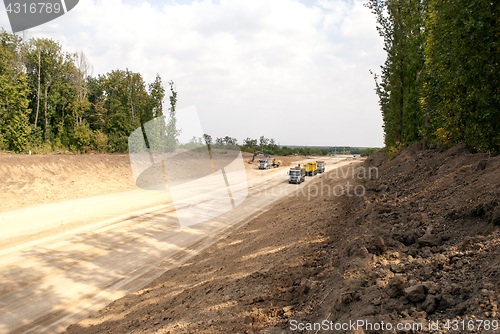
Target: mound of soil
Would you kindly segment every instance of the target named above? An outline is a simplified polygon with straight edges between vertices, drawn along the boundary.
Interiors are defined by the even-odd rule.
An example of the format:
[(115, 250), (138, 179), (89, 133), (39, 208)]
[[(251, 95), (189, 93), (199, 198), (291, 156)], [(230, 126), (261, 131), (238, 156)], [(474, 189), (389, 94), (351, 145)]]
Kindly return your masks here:
[(0, 154), (0, 206), (0, 211), (12, 210), (34, 205), (70, 199), (81, 198), (136, 189), (128, 155), (109, 154), (81, 155), (26, 155)]
[[(35, 205), (120, 192), (138, 189), (134, 179), (128, 154), (93, 154), (71, 155), (19, 155), (0, 152), (0, 203), (0, 212), (18, 209)], [(234, 160), (234, 154), (219, 154), (218, 150), (215, 150), (216, 161), (220, 163)], [(297, 160), (305, 158), (294, 156), (292, 157), (274, 157), (283, 161), (283, 167), (288, 166)], [(244, 161), (250, 160), (253, 154), (242, 152)], [(184, 176), (186, 172), (185, 165), (193, 161), (183, 162), (182, 171)], [(144, 161), (149, 164), (149, 156)], [(245, 163), (246, 169), (252, 166)]]
[[(381, 151), (364, 162), (318, 177), (295, 196), (281, 200), (268, 212), (256, 218), (181, 266), (167, 272), (143, 290), (116, 301), (90, 318), (68, 328), (67, 333), (292, 333), (295, 324), (320, 323), (325, 320), (340, 324), (362, 319), (372, 323), (423, 323), (424, 329), (417, 332), (429, 332), (429, 321), (439, 321), (440, 330), (433, 329), (432, 333), (446, 333), (446, 321), (500, 320), (498, 309), (500, 286), (500, 157), (491, 157), (486, 154), (472, 154), (464, 145), (455, 147), (446, 152), (422, 149), (417, 143), (391, 160)], [(469, 332), (486, 332), (473, 321), (473, 328), (463, 330)], [(365, 329), (343, 331), (361, 333), (378, 332)], [(310, 327), (310, 333), (323, 333)]]
[[(345, 245), (343, 277), (328, 298), (330, 307), (323, 307), (323, 319), (328, 315), (336, 322), (344, 322), (354, 319), (366, 319), (374, 323), (422, 323), (426, 333), (431, 320), (435, 325), (439, 320), (439, 330), (432, 328), (432, 333), (449, 332), (445, 327), (448, 321), (463, 321), (500, 320), (498, 309), (500, 285), (500, 234), (499, 229), (500, 157), (491, 157), (487, 154), (472, 154), (466, 145), (460, 144), (442, 153), (431, 150), (422, 151), (420, 144), (415, 144), (390, 160), (382, 151), (365, 161), (364, 169), (378, 167), (378, 177), (372, 172), (372, 180), (363, 181), (368, 191), (363, 203), (358, 203), (358, 214), (349, 219), (357, 224), (349, 233), (359, 236)], [(471, 321), (471, 328), (457, 332), (485, 332)]]

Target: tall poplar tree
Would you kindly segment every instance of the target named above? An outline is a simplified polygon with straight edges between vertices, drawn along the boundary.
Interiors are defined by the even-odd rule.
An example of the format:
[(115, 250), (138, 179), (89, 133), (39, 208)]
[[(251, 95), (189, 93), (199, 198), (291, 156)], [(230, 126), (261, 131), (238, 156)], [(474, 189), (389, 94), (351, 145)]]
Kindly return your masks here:
[(0, 147), (19, 152), (27, 150), (31, 129), (29, 125), (29, 110), (28, 106), (29, 102), (28, 98), (29, 90), (28, 78), (22, 67), (21, 46), (21, 39), (15, 35), (9, 34), (2, 30), (0, 33)]
[(404, 144), (421, 139), (423, 125), (419, 100), (420, 88), (422, 84), (420, 77), (424, 64), (423, 38), (422, 33), (425, 24), (426, 6), (426, 0), (370, 0), (366, 5), (377, 17), (377, 30), (384, 39), (384, 49), (387, 53), (387, 60), (381, 67), (381, 76), (375, 75), (376, 83), (376, 88), (383, 117), (385, 134), (385, 146), (394, 146), (398, 144)]

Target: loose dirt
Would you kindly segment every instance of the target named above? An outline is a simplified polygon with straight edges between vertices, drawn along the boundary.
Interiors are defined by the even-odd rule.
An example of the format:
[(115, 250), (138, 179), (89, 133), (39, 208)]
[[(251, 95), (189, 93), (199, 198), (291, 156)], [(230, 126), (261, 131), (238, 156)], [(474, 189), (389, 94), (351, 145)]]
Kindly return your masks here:
[(133, 178), (128, 155), (103, 154), (95, 155), (22, 155), (0, 154), (0, 212), (36, 205), (71, 199), (81, 198), (130, 190), (137, 189)]
[[(412, 332), (428, 332), (428, 321), (440, 321), (441, 329), (432, 333), (444, 333), (446, 321), (500, 320), (498, 309), (500, 285), (500, 178), (500, 157), (491, 157), (486, 154), (474, 154), (463, 144), (442, 152), (435, 150), (422, 150), (417, 143), (390, 160), (382, 151), (362, 163), (358, 163), (316, 178), (305, 191), (280, 201), (270, 210), (254, 219), (179, 267), (166, 272), (146, 288), (116, 301), (91, 317), (67, 328), (67, 333), (289, 333), (292, 321), (313, 323), (322, 321), (345, 322), (364, 319), (373, 323), (423, 323), (425, 329)], [(467, 332), (492, 332), (477, 328), (479, 322), (472, 322), (474, 328)], [(360, 329), (352, 333), (377, 332)], [(321, 333), (321, 329), (302, 332)]]
[[(0, 212), (67, 200), (121, 192), (137, 189), (132, 172), (129, 155), (115, 154), (61, 155), (15, 155), (0, 152)], [(275, 157), (283, 161), (283, 167), (288, 166), (295, 161), (305, 159), (305, 157), (294, 156), (290, 157)], [(258, 156), (252, 165), (247, 163), (252, 155), (243, 151), (243, 158), (247, 169), (256, 169)]]

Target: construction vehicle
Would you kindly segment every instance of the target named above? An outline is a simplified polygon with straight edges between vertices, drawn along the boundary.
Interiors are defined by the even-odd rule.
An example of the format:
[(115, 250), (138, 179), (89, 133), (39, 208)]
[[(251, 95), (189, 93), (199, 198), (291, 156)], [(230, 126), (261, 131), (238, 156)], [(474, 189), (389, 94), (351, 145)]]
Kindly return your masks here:
[(272, 168), (273, 164), (273, 160), (271, 159), (260, 159), (258, 165), (258, 169), (268, 169)]
[(271, 157), (271, 156), (262, 152), (258, 151), (254, 153), (252, 159), (248, 162), (249, 164), (253, 163), (253, 160), (254, 162), (256, 156), (261, 155), (262, 155), (270, 159)]
[(317, 165), (317, 169), (318, 173), (322, 173), (325, 172), (326, 167), (324, 166), (326, 165), (324, 161), (316, 161)]
[[(260, 159), (259, 162), (259, 169), (268, 169), (272, 167), (276, 168), (282, 165), (282, 161), (277, 159), (273, 159), (270, 155), (259, 151), (258, 151), (253, 154), (253, 155), (252, 159), (247, 163), (252, 164), (255, 159), (256, 156), (261, 155), (265, 156), (268, 159)], [(265, 165), (267, 166), (261, 168), (261, 164)], [(264, 160), (266, 161), (264, 164)]]
[(291, 168), (290, 169), (288, 173), (289, 177), (289, 183), (294, 183), (299, 184), (305, 181), (305, 177), (306, 173), (305, 168), (301, 168), (300, 165), (299, 166)]
[(304, 165), (306, 174), (306, 176), (313, 176), (317, 174), (317, 164), (316, 162), (312, 162)]

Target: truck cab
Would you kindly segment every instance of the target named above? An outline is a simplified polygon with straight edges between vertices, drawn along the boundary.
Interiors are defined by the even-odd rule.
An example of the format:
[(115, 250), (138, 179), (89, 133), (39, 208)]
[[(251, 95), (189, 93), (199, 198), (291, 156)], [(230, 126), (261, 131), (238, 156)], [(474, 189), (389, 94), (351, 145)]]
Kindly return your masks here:
[(326, 165), (324, 161), (318, 161), (316, 162), (317, 166), (317, 169), (318, 173), (322, 173), (325, 172), (325, 167), (326, 169), (325, 165)]
[(260, 159), (258, 163), (258, 168), (261, 169), (270, 169), (272, 165), (272, 163), (271, 159)]
[(297, 168), (290, 168), (289, 173), (288, 171), (289, 179), (289, 183), (294, 183), (298, 184), (302, 183), (305, 179), (305, 177), (306, 173), (304, 168), (300, 168), (296, 167)]

